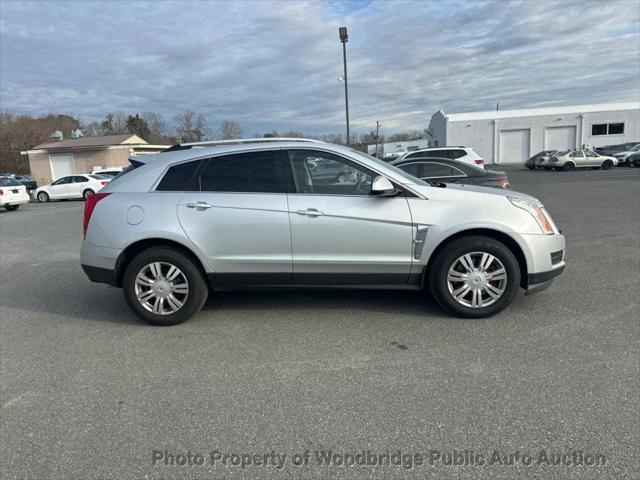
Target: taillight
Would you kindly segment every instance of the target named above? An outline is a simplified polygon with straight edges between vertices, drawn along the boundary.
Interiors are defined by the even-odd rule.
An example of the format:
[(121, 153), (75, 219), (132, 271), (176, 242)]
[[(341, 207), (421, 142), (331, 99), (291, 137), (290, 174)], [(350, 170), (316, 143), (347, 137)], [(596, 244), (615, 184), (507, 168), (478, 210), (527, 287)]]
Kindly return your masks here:
[(104, 186), (108, 184), (108, 182), (106, 181), (102, 181), (100, 182), (102, 186)]
[(510, 188), (510, 184), (508, 178), (504, 177), (502, 177), (498, 179), (499, 184), (504, 188)]
[(5, 194), (4, 193), (4, 192), (1, 188), (0, 190), (0, 196)]
[(483, 159), (477, 159), (473, 161), (475, 162), (474, 163), (478, 165), (483, 165), (484, 162)]
[(94, 194), (87, 197), (86, 198), (83, 220), (83, 234), (86, 235), (86, 233), (90, 219), (97, 203), (104, 198), (111, 194), (109, 193), (101, 193), (99, 192)]

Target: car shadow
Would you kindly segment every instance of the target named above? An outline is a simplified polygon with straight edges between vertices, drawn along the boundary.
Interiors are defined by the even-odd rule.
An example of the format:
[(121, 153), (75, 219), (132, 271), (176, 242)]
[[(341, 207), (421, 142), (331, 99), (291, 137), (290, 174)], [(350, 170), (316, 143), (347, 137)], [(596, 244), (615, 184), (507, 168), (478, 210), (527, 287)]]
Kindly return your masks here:
[[(397, 315), (430, 318), (446, 316), (424, 291), (387, 290), (317, 289), (272, 289), (268, 290), (224, 291), (211, 293), (206, 304), (197, 317), (203, 320), (225, 319), (227, 314), (235, 318), (240, 312), (250, 312), (249, 319), (260, 321), (277, 311), (298, 313), (301, 319), (310, 314), (335, 312), (336, 316), (344, 317), (352, 313), (368, 312), (376, 316), (384, 315), (390, 318)], [(147, 325), (131, 312), (125, 301), (121, 289), (90, 282), (83, 273), (77, 259), (36, 263), (12, 272), (11, 282), (4, 281), (0, 303), (1, 308), (18, 309), (80, 321), (90, 321), (137, 325)]]

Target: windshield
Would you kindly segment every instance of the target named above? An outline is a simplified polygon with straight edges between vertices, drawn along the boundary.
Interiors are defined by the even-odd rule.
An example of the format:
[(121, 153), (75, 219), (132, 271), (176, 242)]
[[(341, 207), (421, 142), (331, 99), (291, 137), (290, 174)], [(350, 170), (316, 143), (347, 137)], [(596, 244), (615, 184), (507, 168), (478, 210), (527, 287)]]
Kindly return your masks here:
[(349, 148), (352, 153), (368, 161), (372, 161), (377, 164), (391, 170), (409, 181), (415, 184), (424, 186), (428, 186), (428, 184), (422, 180), (413, 176), (397, 167), (385, 161), (364, 153), (361, 151), (355, 149)]

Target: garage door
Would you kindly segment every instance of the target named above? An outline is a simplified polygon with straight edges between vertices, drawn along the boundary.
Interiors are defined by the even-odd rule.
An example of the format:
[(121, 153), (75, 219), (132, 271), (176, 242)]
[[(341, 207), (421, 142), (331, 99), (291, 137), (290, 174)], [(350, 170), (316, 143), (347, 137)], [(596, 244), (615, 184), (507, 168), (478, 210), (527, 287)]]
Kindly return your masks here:
[(562, 127), (547, 127), (545, 130), (545, 141), (544, 139), (545, 150), (557, 149), (560, 150), (566, 150), (576, 148), (576, 126), (564, 126)]
[(55, 180), (61, 177), (75, 174), (75, 168), (72, 154), (65, 155), (50, 155), (50, 160), (52, 176), (52, 180)]
[(520, 129), (518, 130), (506, 130), (500, 131), (499, 142), (499, 163), (524, 163), (530, 156), (530, 129)]

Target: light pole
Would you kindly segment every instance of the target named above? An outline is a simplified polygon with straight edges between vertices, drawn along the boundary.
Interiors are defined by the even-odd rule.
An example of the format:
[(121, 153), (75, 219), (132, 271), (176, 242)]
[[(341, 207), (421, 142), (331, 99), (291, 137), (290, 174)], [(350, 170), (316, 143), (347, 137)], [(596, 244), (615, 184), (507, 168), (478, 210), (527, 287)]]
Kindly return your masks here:
[(344, 79), (345, 95), (346, 121), (346, 145), (348, 146), (350, 143), (349, 113), (348, 98), (348, 82), (347, 71), (346, 48), (346, 43), (348, 39), (347, 27), (339, 27), (339, 34), (340, 40), (343, 46), (343, 59), (344, 71), (343, 75)]

